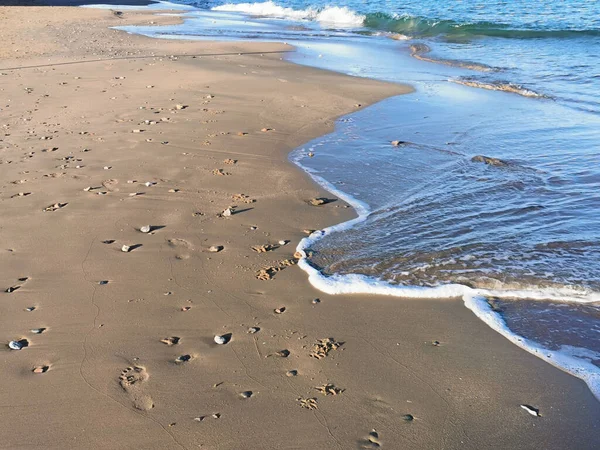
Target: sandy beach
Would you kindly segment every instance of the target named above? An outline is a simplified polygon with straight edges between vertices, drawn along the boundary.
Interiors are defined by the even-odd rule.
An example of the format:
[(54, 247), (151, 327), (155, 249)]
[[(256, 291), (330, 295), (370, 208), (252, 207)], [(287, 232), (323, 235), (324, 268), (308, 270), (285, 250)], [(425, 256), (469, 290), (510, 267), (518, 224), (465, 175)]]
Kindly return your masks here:
[[(0, 203), (1, 352), (0, 377), (0, 448), (103, 449), (339, 449), (372, 448), (399, 449), (600, 449), (600, 404), (583, 382), (520, 349), (479, 321), (459, 300), (412, 300), (360, 295), (327, 296), (312, 288), (294, 256), (296, 245), (309, 232), (353, 217), (353, 210), (318, 187), (286, 158), (291, 150), (333, 129), (336, 118), (391, 96), (411, 92), (411, 87), (361, 79), (294, 65), (282, 60), (293, 48), (285, 44), (158, 41), (109, 29), (120, 24), (177, 23), (179, 18), (140, 12), (40, 6), (34, 2), (18, 2), (0, 8)], [(333, 200), (319, 207), (309, 204), (314, 197)], [(540, 412), (530, 414), (521, 404)]]

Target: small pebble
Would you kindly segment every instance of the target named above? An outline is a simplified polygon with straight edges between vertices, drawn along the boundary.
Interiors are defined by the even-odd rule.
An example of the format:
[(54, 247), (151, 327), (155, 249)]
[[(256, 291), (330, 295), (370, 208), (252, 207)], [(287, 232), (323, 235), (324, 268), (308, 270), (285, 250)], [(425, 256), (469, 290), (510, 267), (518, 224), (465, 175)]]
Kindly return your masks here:
[(139, 231), (143, 233), (149, 233), (151, 231), (151, 227), (150, 225), (147, 225), (140, 227)]
[(224, 247), (222, 246), (212, 246), (207, 250), (210, 252), (218, 252), (222, 251)]
[(288, 244), (290, 242), (287, 240), (281, 240), (277, 243), (279, 243), (279, 245), (283, 246)]
[(248, 329), (248, 333), (250, 334), (254, 334), (261, 330), (260, 329), (259, 327), (251, 327)]
[(290, 377), (294, 377), (298, 375), (298, 371), (296, 370), (290, 370), (286, 372), (286, 376)]
[(319, 304), (321, 302), (320, 299), (317, 298), (312, 300), (312, 304)]
[(124, 252), (129, 252), (131, 249), (131, 247), (127, 245), (123, 245), (121, 248), (121, 251)]
[(286, 308), (284, 307), (280, 307), (282, 308), (278, 308), (273, 311), (277, 314), (281, 314), (285, 312), (286, 310)]
[(49, 370), (49, 366), (37, 366), (33, 370), (32, 369), (33, 373), (39, 374), (47, 372)]
[(414, 420), (414, 416), (410, 414), (407, 414), (402, 417), (404, 420), (409, 422)]
[(253, 396), (253, 392), (251, 391), (245, 391), (240, 394), (242, 398), (247, 399)]
[(39, 328), (35, 329), (31, 329), (30, 331), (35, 334), (39, 334), (43, 333), (46, 329), (47, 328)]

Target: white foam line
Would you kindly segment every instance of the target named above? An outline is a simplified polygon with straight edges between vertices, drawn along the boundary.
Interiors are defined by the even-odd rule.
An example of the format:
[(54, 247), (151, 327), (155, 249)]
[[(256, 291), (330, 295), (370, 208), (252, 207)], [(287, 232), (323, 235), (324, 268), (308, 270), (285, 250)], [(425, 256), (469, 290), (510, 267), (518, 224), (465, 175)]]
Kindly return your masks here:
[(151, 3), (147, 5), (126, 5), (104, 4), (98, 4), (80, 5), (80, 7), (87, 8), (103, 9), (120, 10), (142, 10), (146, 9), (153, 10), (192, 10), (196, 9), (195, 7), (188, 5), (172, 3), (167, 1), (159, 1)]
[(298, 263), (299, 267), (307, 273), (310, 284), (321, 291), (331, 295), (346, 294), (372, 294), (411, 298), (437, 299), (462, 298), (466, 307), (493, 329), (518, 346), (558, 368), (584, 381), (598, 400), (600, 400), (600, 369), (590, 362), (570, 355), (565, 352), (549, 350), (511, 331), (499, 314), (495, 313), (487, 302), (486, 297), (513, 298), (511, 299), (526, 298), (532, 300), (549, 300), (569, 302), (588, 303), (600, 301), (600, 294), (567, 288), (561, 289), (516, 290), (506, 291), (475, 289), (459, 284), (450, 284), (431, 287), (393, 285), (385, 281), (359, 274), (335, 274), (327, 277), (309, 263), (305, 252), (313, 244), (327, 235), (348, 229), (366, 220), (370, 212), (369, 206), (337, 188), (314, 171), (300, 163), (303, 155), (292, 156), (292, 161), (304, 170), (321, 186), (344, 201), (353, 206), (358, 214), (357, 218), (316, 231), (300, 241), (296, 249), (302, 256)]

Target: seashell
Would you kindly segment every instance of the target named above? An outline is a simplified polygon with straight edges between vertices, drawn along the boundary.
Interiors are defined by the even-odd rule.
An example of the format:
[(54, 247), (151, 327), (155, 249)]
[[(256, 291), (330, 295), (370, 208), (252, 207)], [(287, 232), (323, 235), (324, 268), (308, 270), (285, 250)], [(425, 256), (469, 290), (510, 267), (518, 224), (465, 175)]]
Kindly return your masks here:
[(26, 339), (23, 339), (19, 340), (13, 340), (8, 343), (8, 347), (13, 350), (20, 350), (26, 347), (30, 344), (29, 343)]
[(131, 247), (127, 245), (123, 245), (121, 248), (121, 251), (124, 252), (129, 252), (131, 249)]
[(181, 363), (190, 361), (193, 358), (188, 354), (184, 355), (182, 355), (176, 358), (175, 361), (177, 363)]
[(169, 346), (176, 345), (180, 342), (180, 337), (174, 336), (172, 337), (170, 337), (162, 339), (159, 341)]
[(290, 377), (294, 377), (298, 375), (298, 371), (296, 370), (290, 370), (286, 372), (286, 376)]
[(245, 391), (240, 393), (241, 397), (245, 399), (249, 398), (253, 396), (253, 392), (251, 391)]
[(519, 406), (533, 416), (537, 417), (541, 417), (541, 415), (538, 409), (532, 406), (524, 404), (522, 404)]
[(404, 420), (409, 422), (414, 420), (414, 416), (410, 414), (407, 414), (402, 417)]
[(281, 240), (277, 242), (279, 243), (278, 244), (282, 246), (286, 245), (290, 242), (287, 240)]
[(149, 225), (145, 225), (141, 227), (140, 227), (139, 231), (143, 233), (149, 233), (151, 230), (151, 226)]
[(46, 328), (38, 328), (36, 329), (31, 329), (30, 331), (35, 334), (40, 334), (46, 331)]
[(248, 333), (250, 334), (254, 334), (261, 330), (260, 329), (259, 327), (251, 327), (248, 329)]
[(150, 187), (156, 184), (156, 182), (153, 182), (149, 181), (145, 183), (146, 188), (147, 187)]
[(218, 246), (212, 246), (207, 250), (210, 252), (219, 252), (223, 250), (225, 248), (222, 246), (216, 245)]
[(109, 281), (107, 280), (101, 280), (103, 281), (99, 281), (99, 285), (105, 285), (109, 283)]
[(49, 366), (37, 366), (31, 371), (34, 373), (38, 374), (47, 372), (49, 370)]
[(175, 109), (179, 110), (183, 110), (183, 109), (187, 108), (187, 105), (180, 104), (176, 104), (178, 105), (175, 105)]
[(223, 211), (222, 216), (227, 217), (229, 217), (233, 215), (233, 212), (231, 208), (227, 208), (227, 209)]
[(25, 311), (30, 312), (34, 311), (36, 308), (32, 306), (33, 307), (29, 307), (25, 309)]
[(84, 187), (83, 191), (88, 192), (93, 188), (89, 186), (85, 188)]
[(214, 419), (218, 419), (222, 416), (221, 415), (220, 413), (215, 413), (210, 417), (213, 417)]
[(231, 338), (231, 334), (227, 334), (223, 335), (215, 335), (214, 340), (215, 343), (219, 345), (223, 345), (228, 343), (229, 342)]
[(320, 299), (317, 298), (312, 300), (312, 304), (319, 304), (321, 302)]
[(285, 313), (286, 309), (285, 307), (280, 307), (282, 308), (278, 308), (274, 310), (274, 313), (279, 314)]
[(312, 198), (307, 202), (313, 206), (319, 206), (323, 205), (327, 203), (327, 199), (323, 198)]

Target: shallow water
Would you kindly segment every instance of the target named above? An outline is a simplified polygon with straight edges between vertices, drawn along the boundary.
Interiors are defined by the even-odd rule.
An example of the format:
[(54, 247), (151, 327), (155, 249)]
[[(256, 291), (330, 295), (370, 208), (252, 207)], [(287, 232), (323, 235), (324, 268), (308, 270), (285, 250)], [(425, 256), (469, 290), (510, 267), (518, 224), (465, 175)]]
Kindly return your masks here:
[[(339, 120), (335, 133), (316, 139), (294, 152), (290, 157), (313, 175), (316, 180), (354, 204), (361, 218), (303, 241), (300, 248), (313, 253), (302, 265), (317, 287), (332, 292), (375, 292), (401, 296), (437, 297), (462, 296), (475, 313), (507, 338), (543, 358), (585, 379), (598, 396), (600, 392), (600, 327), (600, 230), (598, 224), (600, 201), (600, 66), (600, 6), (594, 2), (488, 2), (402, 1), (375, 2), (332, 2), (330, 7), (311, 8), (306, 1), (221, 6), (224, 2), (195, 2), (201, 9), (189, 12), (183, 25), (164, 27), (124, 27), (129, 31), (165, 38), (210, 39), (254, 39), (292, 42), (299, 50), (288, 58), (295, 62), (364, 77), (413, 84), (416, 93), (393, 98)], [(488, 165), (471, 159), (478, 154), (500, 159), (502, 165)], [(440, 64), (414, 59), (415, 47), (425, 57)], [(399, 147), (389, 144), (393, 140), (403, 141)]]

